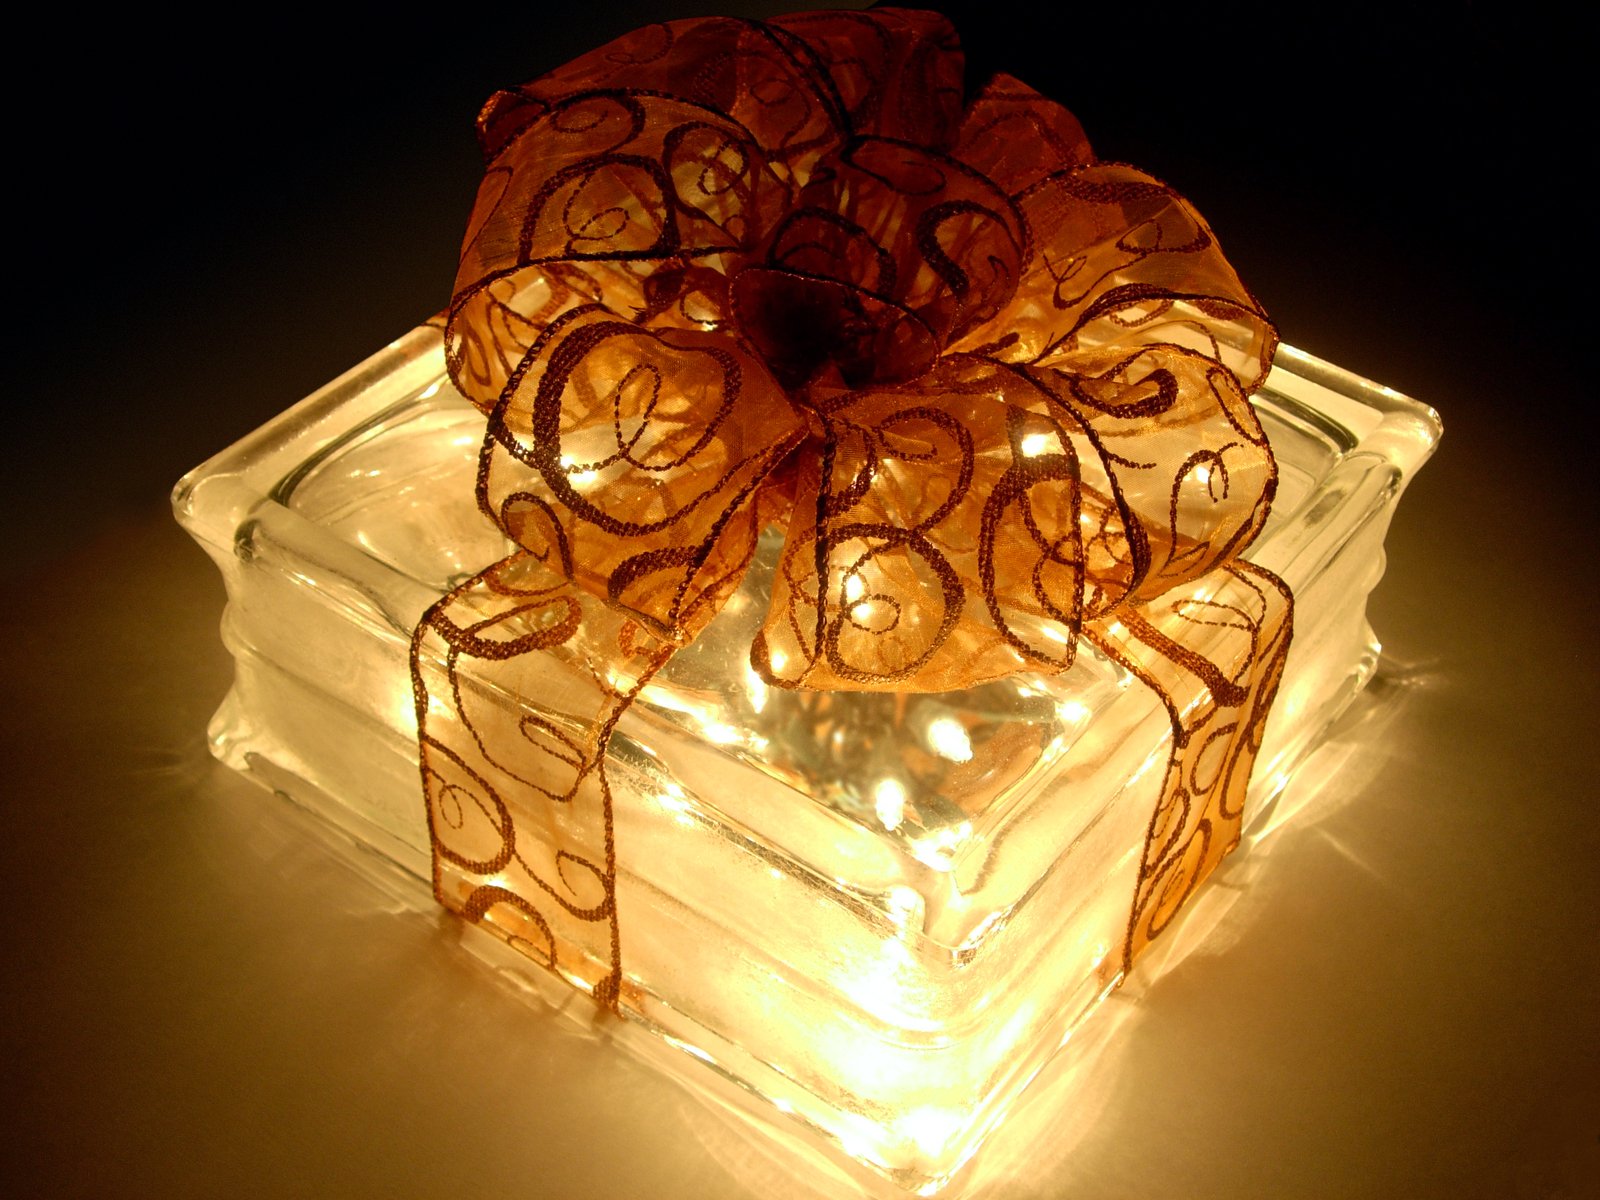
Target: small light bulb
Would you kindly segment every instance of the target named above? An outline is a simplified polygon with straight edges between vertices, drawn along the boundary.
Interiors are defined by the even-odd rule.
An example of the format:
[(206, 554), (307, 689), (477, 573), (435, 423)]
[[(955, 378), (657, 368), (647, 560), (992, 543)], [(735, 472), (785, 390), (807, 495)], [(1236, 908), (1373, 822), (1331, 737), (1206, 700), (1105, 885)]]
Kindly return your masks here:
[(899, 780), (892, 778), (884, 778), (877, 783), (874, 793), (875, 810), (881, 823), (886, 830), (893, 830), (899, 827), (904, 819), (904, 807), (907, 796), (906, 790)]
[(968, 762), (974, 757), (970, 738), (964, 726), (953, 717), (939, 717), (930, 723), (928, 730), (928, 741), (931, 748), (942, 757), (955, 762)]

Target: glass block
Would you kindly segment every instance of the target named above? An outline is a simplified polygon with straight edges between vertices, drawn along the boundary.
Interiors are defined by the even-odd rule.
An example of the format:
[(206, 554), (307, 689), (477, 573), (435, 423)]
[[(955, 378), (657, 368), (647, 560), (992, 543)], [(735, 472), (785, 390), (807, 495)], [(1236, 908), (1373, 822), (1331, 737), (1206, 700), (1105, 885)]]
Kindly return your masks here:
[[(834, 1149), (911, 1190), (936, 1191), (976, 1149), (1067, 1036), (1120, 979), (1120, 942), (1171, 733), (1158, 699), (1117, 664), (1086, 649), (1062, 677), (1018, 676), (963, 692), (925, 695), (809, 693), (767, 689), (746, 664), (778, 547), (768, 540), (737, 596), (628, 710), (611, 745), (625, 979), (622, 1011), (691, 1073), (709, 1068), (775, 1121), (802, 1125)], [(438, 329), (423, 325), (193, 472), (175, 490), (177, 516), (222, 569), (229, 595), (222, 634), (237, 663), (234, 684), (210, 728), (220, 759), (312, 809), (416, 875), (420, 903), (434, 872), (419, 776), (408, 650), (413, 629), (431, 602), (511, 549), (474, 504), (473, 481), (484, 420), (448, 383)], [(1286, 346), (1255, 401), (1280, 463), (1280, 488), (1270, 523), (1246, 557), (1280, 575), (1295, 590), (1296, 636), (1250, 789), (1245, 829), (1265, 823), (1294, 769), (1369, 678), (1378, 654), (1364, 606), (1383, 569), (1383, 535), (1405, 484), (1434, 448), (1441, 428), (1432, 410)], [(545, 652), (538, 696), (492, 698), (536, 714), (584, 683), (579, 648)]]

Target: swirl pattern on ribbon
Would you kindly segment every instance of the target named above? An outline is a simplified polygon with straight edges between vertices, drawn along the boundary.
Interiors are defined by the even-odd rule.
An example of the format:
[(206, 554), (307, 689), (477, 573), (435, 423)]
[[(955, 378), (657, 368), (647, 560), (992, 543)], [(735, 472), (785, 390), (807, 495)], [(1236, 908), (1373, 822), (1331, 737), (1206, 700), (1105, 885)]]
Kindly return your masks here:
[[(487, 166), (464, 246), (445, 338), (451, 377), (489, 418), (478, 478), (479, 506), (521, 549), (442, 599), (419, 626), (412, 664), (440, 900), (493, 925), (616, 1006), (622, 981), (608, 747), (617, 720), (646, 681), (711, 619), (739, 582), (765, 526), (780, 525), (786, 540), (751, 667), (774, 687), (931, 692), (963, 688), (1020, 671), (1065, 672), (1086, 639), (1145, 681), (1173, 717), (1168, 781), (1152, 821), (1122, 960), (1126, 966), (1238, 838), (1239, 805), (1290, 635), (1289, 597), (1281, 582), (1238, 558), (1266, 521), (1277, 469), (1247, 394), (1266, 376), (1276, 334), (1197, 213), (1171, 189), (1133, 167), (1096, 160), (1075, 118), (1019, 81), (1000, 75), (965, 102), (955, 32), (936, 13), (883, 9), (794, 15), (767, 22), (701, 18), (640, 30), (487, 103), (478, 123)], [(580, 626), (587, 644), (607, 646), (557, 720), (511, 718), (480, 685), (461, 686), (462, 657), (511, 696), (529, 693), (524, 656), (571, 645)], [(604, 923), (610, 960), (588, 971), (559, 922)], [(552, 827), (541, 860), (518, 830), (536, 821)]]

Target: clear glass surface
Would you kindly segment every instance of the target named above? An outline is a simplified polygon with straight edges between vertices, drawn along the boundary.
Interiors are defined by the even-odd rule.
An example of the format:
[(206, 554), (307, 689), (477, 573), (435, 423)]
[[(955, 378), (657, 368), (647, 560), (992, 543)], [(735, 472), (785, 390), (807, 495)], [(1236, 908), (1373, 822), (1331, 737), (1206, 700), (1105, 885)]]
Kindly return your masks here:
[[(734, 600), (631, 707), (612, 742), (627, 1013), (690, 1069), (700, 1062), (777, 1119), (797, 1121), (899, 1184), (927, 1192), (947, 1181), (1084, 1015), (1118, 980), (1120, 939), (1171, 730), (1155, 696), (1112, 662), (1086, 651), (1063, 677), (1019, 676), (960, 693), (906, 696), (768, 690), (746, 665), (777, 548), (769, 542)], [(184, 478), (173, 497), (180, 519), (222, 569), (230, 596), (222, 633), (237, 662), (236, 683), (211, 727), (217, 756), (323, 815), (426, 881), (433, 877), (417, 764), (408, 653), (411, 630), (435, 597), (506, 553), (509, 546), (475, 507), (472, 487), (483, 421), (445, 379), (438, 331), (423, 326)], [(1281, 465), (1273, 520), (1247, 556), (1280, 574), (1296, 592), (1296, 638), (1252, 783), (1246, 824), (1264, 822), (1295, 767), (1367, 680), (1377, 654), (1364, 606), (1383, 569), (1383, 534), (1402, 490), (1440, 435), (1432, 410), (1285, 346), (1256, 402)], [(581, 638), (544, 656), (538, 696), (495, 698), (557, 717), (594, 665)]]

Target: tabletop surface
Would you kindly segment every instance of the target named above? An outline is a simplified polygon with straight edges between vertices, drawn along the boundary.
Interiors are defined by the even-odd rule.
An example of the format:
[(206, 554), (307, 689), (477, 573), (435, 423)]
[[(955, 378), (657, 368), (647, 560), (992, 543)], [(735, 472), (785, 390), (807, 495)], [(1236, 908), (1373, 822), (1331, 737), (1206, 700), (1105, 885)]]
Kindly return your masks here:
[[(4, 1180), (15, 1195), (318, 1196), (824, 1197), (850, 1190), (619, 1051), (608, 1023), (519, 994), (473, 956), (457, 923), (296, 809), (210, 759), (204, 730), (230, 679), (218, 573), (169, 518), (164, 493), (179, 474), (444, 304), (476, 169), (467, 123), (479, 97), (676, 5), (660, 4), (524, 30), (475, 50), (467, 37), (437, 71), (425, 29), (316, 44), (273, 26), (234, 62), (193, 62), (169, 48), (134, 70), (109, 28), (84, 83), (38, 137), (53, 179), (23, 251), (31, 280), (6, 476), (4, 786)], [(1249, 58), (1251, 87), (1202, 89), (1216, 120), (1186, 109), (1179, 54), (1157, 37), (1107, 100), (1116, 71), (1023, 46), (1015, 71), (1073, 106), (1106, 154), (1139, 162), (1193, 198), (1292, 343), (1436, 406), (1446, 437), (1401, 504), (1369, 615), (1386, 648), (1380, 678), (1293, 785), (1306, 810), (1250, 857), (1231, 863), (1159, 976), (1116, 995), (986, 1152), (970, 1184), (983, 1197), (1580, 1197), (1600, 1185), (1600, 807), (1597, 802), (1592, 453), (1583, 438), (1578, 253), (1552, 154), (1561, 46), (1475, 13), (1444, 29), (1257, 26), (1249, 54), (1214, 28), (1201, 47)], [(1223, 122), (1251, 151), (1219, 166)], [(997, 29), (1013, 7), (982, 6)]]

